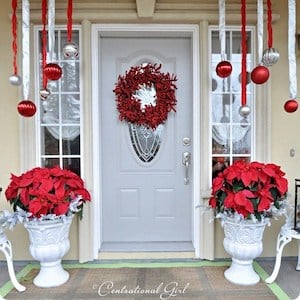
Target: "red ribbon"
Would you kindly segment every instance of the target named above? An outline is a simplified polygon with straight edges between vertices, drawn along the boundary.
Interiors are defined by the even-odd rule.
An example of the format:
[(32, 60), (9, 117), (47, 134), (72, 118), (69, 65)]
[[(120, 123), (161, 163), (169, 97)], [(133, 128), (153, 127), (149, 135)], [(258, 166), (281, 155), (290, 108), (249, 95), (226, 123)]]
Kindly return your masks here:
[(12, 4), (11, 2), (12, 8), (12, 35), (13, 39), (12, 42), (13, 60), (13, 71), (16, 76), (18, 72), (17, 71), (17, 18), (16, 14), (17, 4), (17, 0), (12, 0)]
[(72, 15), (73, 7), (72, 3), (73, 5), (73, 0), (68, 0), (67, 15), (67, 36), (68, 42), (71, 42), (72, 38)]
[(46, 89), (47, 85), (47, 78), (45, 75), (45, 70), (47, 55), (47, 32), (46, 28), (47, 18), (47, 0), (42, 0), (42, 22), (43, 26), (42, 31), (42, 62), (43, 80), (43, 88)]
[(272, 10), (271, 5), (272, 7), (271, 0), (267, 0), (267, 16), (268, 14), (267, 23), (268, 40), (268, 48), (272, 48), (273, 42), (272, 24)]
[(241, 0), (241, 21), (242, 25), (241, 30), (242, 39), (241, 42), (242, 52), (241, 73), (241, 104), (242, 106), (246, 105), (247, 101), (246, 94), (246, 85), (247, 77), (246, 66), (247, 60), (246, 62), (247, 50), (247, 45), (246, 24), (246, 0)]

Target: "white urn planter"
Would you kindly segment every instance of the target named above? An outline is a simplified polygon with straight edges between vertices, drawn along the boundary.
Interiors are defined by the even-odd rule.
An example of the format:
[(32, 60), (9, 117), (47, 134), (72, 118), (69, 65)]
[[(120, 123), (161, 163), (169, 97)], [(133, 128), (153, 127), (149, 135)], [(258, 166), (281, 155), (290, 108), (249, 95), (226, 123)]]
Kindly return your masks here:
[(29, 221), (24, 223), (25, 228), (28, 230), (30, 243), (30, 255), (36, 260), (40, 262), (40, 271), (33, 281), (34, 284), (39, 287), (55, 287), (64, 284), (69, 278), (69, 273), (63, 269), (61, 262), (64, 255), (68, 252), (70, 247), (69, 236), (69, 231), (73, 216), (74, 215), (55, 220), (37, 221)]
[(253, 260), (261, 255), (263, 248), (262, 240), (265, 227), (267, 223), (265, 222), (261, 222), (255, 223), (251, 221), (245, 221), (236, 222), (232, 219), (228, 218), (222, 222), (222, 227), (223, 225), (225, 235), (223, 243), (225, 251), (232, 257), (232, 261), (231, 265), (224, 273), (225, 278), (232, 283), (242, 285), (256, 285), (260, 280), (260, 278), (253, 268)]

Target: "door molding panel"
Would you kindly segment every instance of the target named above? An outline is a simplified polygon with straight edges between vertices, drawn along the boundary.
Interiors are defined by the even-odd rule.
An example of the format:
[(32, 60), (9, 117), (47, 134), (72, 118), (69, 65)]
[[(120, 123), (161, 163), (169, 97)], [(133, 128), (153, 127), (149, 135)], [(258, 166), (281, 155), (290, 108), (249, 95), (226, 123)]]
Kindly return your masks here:
[[(199, 25), (187, 25), (133, 24), (92, 24), (92, 99), (93, 136), (96, 137), (101, 133), (101, 122), (99, 122), (100, 106), (98, 99), (102, 100), (98, 91), (102, 89), (98, 85), (101, 72), (101, 67), (99, 64), (99, 49), (101, 41), (101, 37), (114, 36), (118, 37), (127, 36), (136, 36), (149, 34), (156, 36), (179, 36), (190, 37), (192, 42), (192, 63), (193, 67), (192, 74), (192, 81), (193, 89), (192, 93), (193, 99), (193, 144), (192, 148), (193, 158), (193, 179), (191, 183), (193, 185), (192, 190), (193, 203), (192, 212), (193, 243), (195, 250), (195, 257), (200, 258), (208, 258), (207, 251), (203, 251), (204, 247), (202, 246), (205, 242), (204, 236), (207, 236), (204, 229), (213, 226), (202, 215), (199, 210), (199, 206), (205, 205), (201, 197), (201, 192), (209, 187), (200, 187), (203, 180), (200, 180), (200, 173), (203, 174), (200, 170), (203, 157), (200, 157), (202, 151), (200, 146), (201, 142), (201, 131), (203, 123), (200, 119), (203, 114), (200, 110), (200, 68), (199, 45)], [(99, 140), (94, 137), (93, 148), (93, 195), (94, 201), (93, 205), (94, 221), (94, 258), (98, 260), (101, 241), (101, 228), (102, 198), (100, 182), (102, 182), (102, 174), (100, 168), (96, 167), (101, 165), (101, 134)]]

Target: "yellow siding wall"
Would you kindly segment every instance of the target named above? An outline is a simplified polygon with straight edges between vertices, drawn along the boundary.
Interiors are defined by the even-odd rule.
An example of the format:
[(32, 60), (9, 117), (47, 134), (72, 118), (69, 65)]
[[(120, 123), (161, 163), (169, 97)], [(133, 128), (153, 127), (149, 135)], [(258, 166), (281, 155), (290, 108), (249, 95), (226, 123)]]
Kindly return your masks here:
[[(289, 98), (288, 77), (287, 42), (287, 1), (277, 0), (273, 0), (273, 11), (281, 16), (273, 25), (274, 42), (274, 46), (280, 53), (280, 59), (278, 63), (271, 68), (271, 79), (269, 83), (272, 96), (272, 106), (271, 110), (272, 120), (271, 127), (272, 139), (271, 160), (276, 163), (282, 166), (282, 169), (286, 171), (290, 182), (291, 201), (293, 201), (294, 187), (294, 178), (300, 178), (300, 108), (295, 114), (288, 114), (283, 109), (283, 104)], [(12, 57), (11, 44), (10, 5), (10, 1), (3, 1), (1, 4), (0, 17), (0, 26), (1, 30), (0, 39), (0, 88), (1, 92), (0, 101), (0, 135), (1, 139), (0, 158), (0, 186), (5, 188), (9, 181), (9, 177), (11, 172), (19, 174), (20, 170), (20, 156), (19, 141), (20, 137), (19, 122), (20, 118), (16, 109), (18, 101), (22, 100), (19, 89), (10, 85), (8, 79), (12, 72)], [(13, 244), (14, 258), (20, 260), (31, 259), (28, 249), (28, 240), (27, 233), (20, 224), (14, 231), (7, 233)], [(283, 217), (278, 220), (272, 222), (272, 226), (266, 229), (264, 237), (264, 249), (263, 256), (275, 256), (276, 236), (283, 221)], [(78, 224), (75, 220), (72, 225), (71, 232), (71, 249), (65, 258), (68, 259), (78, 259), (78, 238), (77, 236)], [(223, 257), (227, 255), (224, 252), (222, 244), (223, 238), (223, 233), (218, 223), (216, 221), (215, 250), (216, 257)], [(294, 242), (285, 248), (284, 255), (289, 256), (296, 256), (296, 243)], [(6, 202), (3, 192), (1, 193), (0, 209), (10, 209)], [(292, 159), (289, 155), (290, 148), (294, 148), (297, 154)], [(300, 51), (297, 51), (297, 60), (299, 63), (300, 55)], [(192, 22), (187, 15), (187, 24)], [(300, 8), (298, 8), (298, 15), (300, 19)], [(117, 10), (109, 13), (117, 14)], [(264, 99), (256, 99), (259, 101), (264, 101)], [(298, 67), (298, 79), (300, 76)]]

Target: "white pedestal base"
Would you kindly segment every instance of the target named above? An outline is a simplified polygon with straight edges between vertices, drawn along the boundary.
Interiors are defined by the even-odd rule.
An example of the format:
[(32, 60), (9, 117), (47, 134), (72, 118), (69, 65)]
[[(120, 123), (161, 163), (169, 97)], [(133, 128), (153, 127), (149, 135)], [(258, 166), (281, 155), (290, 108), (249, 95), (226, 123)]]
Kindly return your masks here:
[(56, 287), (61, 285), (68, 281), (68, 280), (70, 276), (68, 272), (64, 270), (61, 264), (61, 260), (57, 262), (51, 263), (41, 263), (41, 266), (40, 271), (36, 277), (34, 278), (33, 282), (36, 286), (41, 287), (47, 288), (52, 287)]
[(224, 273), (225, 278), (232, 283), (240, 285), (243, 285), (248, 286), (257, 284), (260, 280), (260, 278), (253, 268), (253, 260), (245, 261), (241, 261), (234, 258), (232, 258), (232, 263), (230, 267)]

